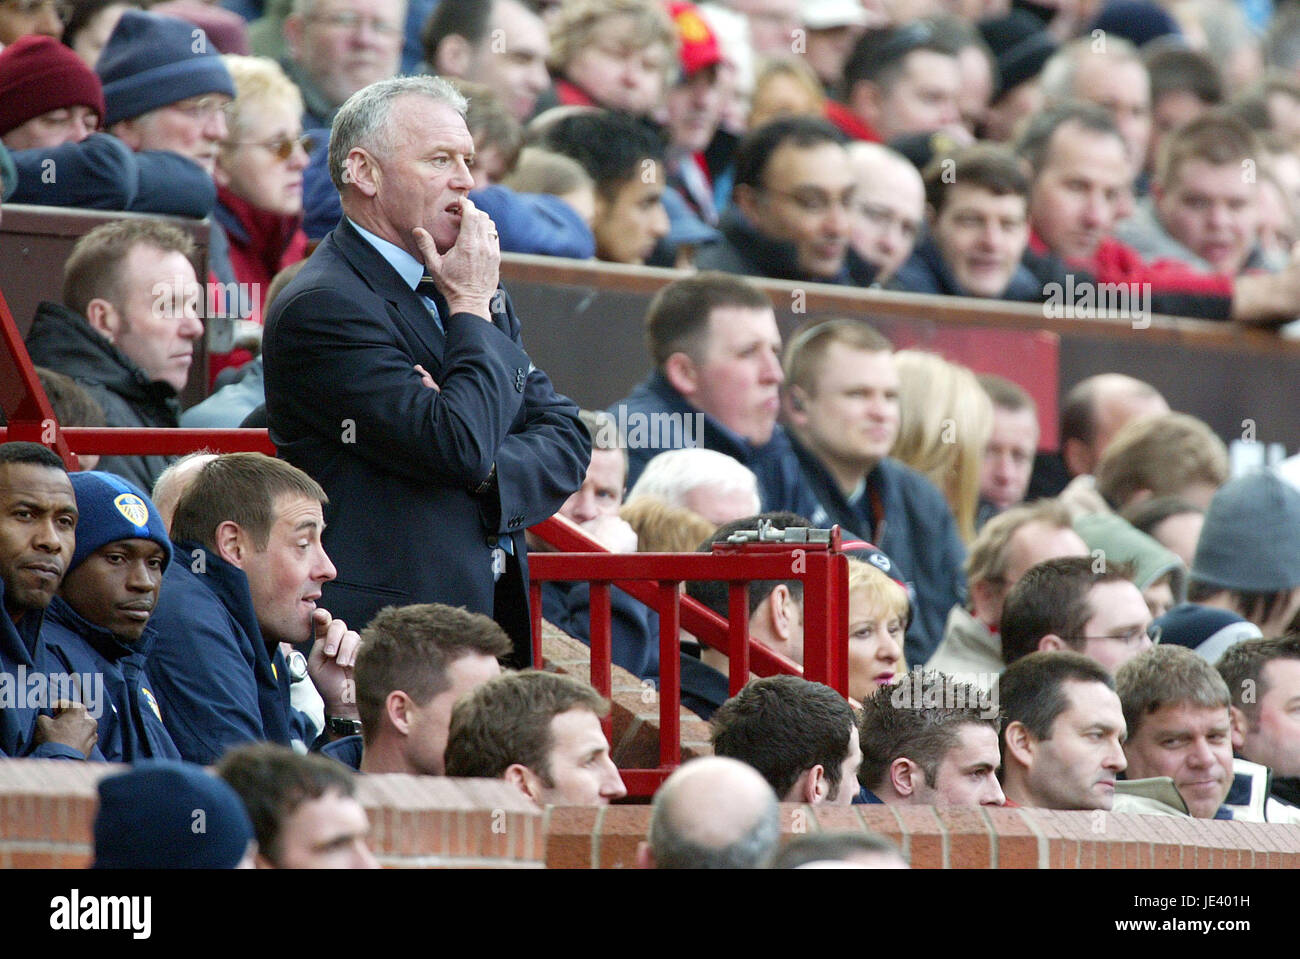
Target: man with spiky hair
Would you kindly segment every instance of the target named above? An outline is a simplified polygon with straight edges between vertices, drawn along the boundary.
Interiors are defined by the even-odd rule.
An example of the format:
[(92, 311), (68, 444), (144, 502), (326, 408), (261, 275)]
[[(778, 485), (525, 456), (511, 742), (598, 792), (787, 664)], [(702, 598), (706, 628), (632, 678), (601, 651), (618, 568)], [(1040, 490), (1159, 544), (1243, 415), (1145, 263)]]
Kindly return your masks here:
[(897, 686), (883, 686), (864, 702), (859, 726), (863, 760), (858, 779), (876, 802), (904, 805), (1003, 805), (1006, 800), (996, 775), (1000, 767), (998, 713), (989, 695), (971, 685), (955, 681), (942, 673), (928, 671), (910, 674)]

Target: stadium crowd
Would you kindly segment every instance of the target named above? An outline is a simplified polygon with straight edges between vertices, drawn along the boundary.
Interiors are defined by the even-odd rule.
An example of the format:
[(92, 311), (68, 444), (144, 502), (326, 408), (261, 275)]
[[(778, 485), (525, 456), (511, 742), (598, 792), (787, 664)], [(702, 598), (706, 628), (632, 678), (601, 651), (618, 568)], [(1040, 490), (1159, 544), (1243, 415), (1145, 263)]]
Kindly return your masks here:
[[(656, 792), (643, 867), (905, 866), (890, 843), (865, 837), (802, 836), (780, 850), (780, 802), (1023, 806), (1300, 824), (1300, 465), (1232, 474), (1225, 441), (1146, 382), (1109, 372), (1072, 384), (1060, 402), (1059, 451), (1040, 453), (1040, 411), (1022, 386), (892, 342), (861, 317), (812, 318), (783, 339), (769, 296), (746, 277), (1048, 304), (1064, 290), (1127, 290), (1150, 311), (1274, 328), (1300, 315), (1300, 5), (1224, 0), (1037, 3), (1030, 0), (258, 0), (137, 2), (0, 0), (0, 192), (5, 202), (211, 220), (204, 259), (185, 230), (153, 217), (125, 216), (81, 236), (31, 324), (26, 346), (63, 425), (267, 427), (280, 455), (107, 456), (75, 473), (36, 443), (0, 444), (0, 756), (132, 764), (100, 784), (97, 866), (375, 867), (354, 776), (386, 773), (501, 778), (540, 806), (612, 803), (628, 794), (600, 724), (611, 707), (592, 687), (532, 662), (526, 571), (534, 524), (558, 514), (614, 553), (708, 551), (740, 530), (841, 526), (849, 556), (848, 697), (791, 674), (756, 679), (730, 697), (726, 656), (682, 634), (682, 705), (710, 722), (714, 756), (685, 763)], [(498, 274), (503, 251), (683, 269), (646, 310), (646, 379), (603, 411), (580, 410), (525, 353), (520, 316)], [(799, 666), (804, 664), (804, 593), (794, 575), (749, 585), (750, 637)], [(613, 663), (652, 685), (660, 678), (658, 615), (617, 589), (612, 592)], [(237, 321), (196, 406), (180, 409), (216, 288), (239, 291), (216, 311)], [(589, 643), (590, 587), (545, 583), (544, 618)], [(693, 424), (672, 444), (642, 442), (625, 424), (655, 420)], [(726, 584), (692, 581), (686, 593), (726, 618)], [(211, 812), (203, 834), (182, 813), (200, 802)]]

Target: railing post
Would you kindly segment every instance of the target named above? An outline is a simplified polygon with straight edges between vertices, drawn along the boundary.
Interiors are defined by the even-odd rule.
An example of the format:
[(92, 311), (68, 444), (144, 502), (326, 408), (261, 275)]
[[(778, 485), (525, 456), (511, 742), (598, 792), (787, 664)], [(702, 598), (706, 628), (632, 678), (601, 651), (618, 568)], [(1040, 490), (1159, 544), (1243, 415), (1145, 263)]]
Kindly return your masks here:
[(729, 695), (734, 696), (748, 683), (750, 674), (748, 625), (749, 617), (749, 584), (745, 582), (733, 582), (728, 584), (728, 620), (730, 625), (729, 640)]
[(680, 728), (681, 693), (680, 680), (680, 581), (659, 582), (659, 593), (661, 601), (660, 622), (660, 670), (659, 674), (660, 732), (660, 765), (668, 768), (681, 763)]
[[(590, 596), (589, 608), (590, 612), (589, 630), (591, 654), (590, 659), (590, 682), (599, 694), (607, 699), (611, 698), (612, 678), (612, 650), (610, 588), (609, 583), (591, 581), (589, 586)], [(612, 714), (608, 714), (601, 720), (607, 740), (612, 738)]]

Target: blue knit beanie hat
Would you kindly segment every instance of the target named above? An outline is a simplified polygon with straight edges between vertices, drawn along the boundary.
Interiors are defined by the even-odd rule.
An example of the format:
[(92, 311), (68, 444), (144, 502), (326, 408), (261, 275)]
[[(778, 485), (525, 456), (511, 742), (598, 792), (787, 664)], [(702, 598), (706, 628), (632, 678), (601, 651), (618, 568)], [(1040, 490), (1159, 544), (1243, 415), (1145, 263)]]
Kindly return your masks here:
[(99, 781), (100, 804), (94, 823), (94, 869), (137, 868), (164, 869), (192, 868), (229, 869), (239, 865), (255, 835), (250, 818), (237, 793), (228, 784), (198, 766), (177, 761), (152, 760), (138, 762), (131, 771)]
[(164, 569), (172, 554), (172, 547), (165, 525), (153, 504), (136, 486), (114, 474), (98, 471), (87, 471), (69, 474), (75, 493), (79, 515), (76, 528), (76, 548), (67, 572), (71, 572), (100, 547), (119, 540), (134, 539), (152, 540), (163, 548), (165, 555)]
[(158, 108), (204, 94), (219, 93), (234, 97), (236, 92), (232, 79), (217, 51), (200, 28), (179, 19), (128, 9), (112, 33), (95, 67), (102, 81), (107, 113), (104, 119), (105, 127), (140, 116)]

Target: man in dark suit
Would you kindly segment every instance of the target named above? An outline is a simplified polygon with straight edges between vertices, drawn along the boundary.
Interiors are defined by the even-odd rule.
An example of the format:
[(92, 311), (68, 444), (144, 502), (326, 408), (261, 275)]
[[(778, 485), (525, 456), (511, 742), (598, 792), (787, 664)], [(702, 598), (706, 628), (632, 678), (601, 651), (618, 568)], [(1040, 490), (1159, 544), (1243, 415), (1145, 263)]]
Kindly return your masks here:
[(553, 514), (584, 479), (591, 444), (574, 404), (554, 391), (546, 375), (533, 367), (519, 340), (520, 323), (498, 279), (500, 253), (495, 226), (470, 200), (474, 146), (464, 122), (465, 99), (439, 77), (409, 77), (382, 81), (355, 94), (340, 110), (331, 133), (330, 169), (346, 216), (277, 300), (267, 320), (264, 346), (268, 425), (281, 455), (319, 481), (329, 496), (325, 544), (338, 567), (338, 578), (325, 586), (324, 605), (360, 628), (383, 606), (437, 601), (493, 616), (511, 636), (519, 662), (530, 661), (524, 529)]

